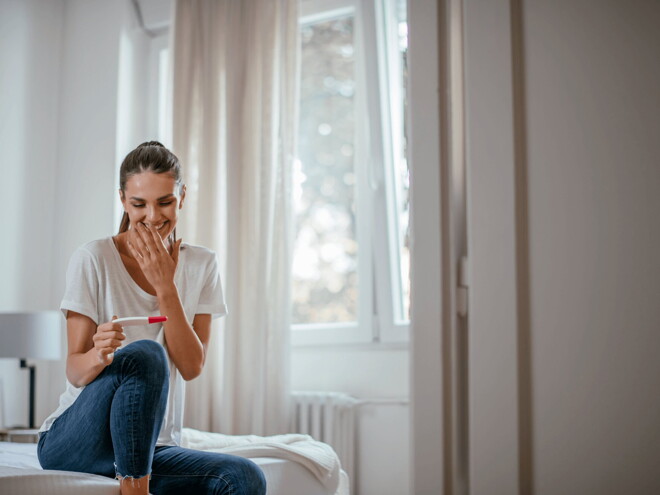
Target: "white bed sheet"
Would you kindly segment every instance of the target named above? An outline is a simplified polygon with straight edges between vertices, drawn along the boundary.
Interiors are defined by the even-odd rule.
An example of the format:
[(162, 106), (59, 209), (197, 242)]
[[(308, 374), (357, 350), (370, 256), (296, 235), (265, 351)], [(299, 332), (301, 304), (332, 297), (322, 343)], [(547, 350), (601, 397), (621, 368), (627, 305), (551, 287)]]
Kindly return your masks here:
[[(0, 495), (41, 495), (45, 493), (52, 495), (120, 495), (119, 483), (115, 480), (106, 477), (83, 473), (60, 471), (42, 470), (38, 462), (35, 444), (0, 442)], [(316, 478), (310, 471), (300, 464), (289, 460), (264, 457), (250, 459), (261, 467), (267, 480), (267, 495), (332, 495)]]

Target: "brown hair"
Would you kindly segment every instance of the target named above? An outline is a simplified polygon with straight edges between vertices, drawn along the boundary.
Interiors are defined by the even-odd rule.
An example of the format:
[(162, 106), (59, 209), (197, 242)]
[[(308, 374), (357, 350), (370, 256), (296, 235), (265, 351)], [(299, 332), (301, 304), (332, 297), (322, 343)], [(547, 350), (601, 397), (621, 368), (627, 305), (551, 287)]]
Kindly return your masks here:
[[(124, 159), (120, 168), (119, 181), (119, 185), (123, 196), (125, 192), (126, 183), (131, 176), (146, 172), (150, 172), (158, 174), (165, 173), (170, 174), (178, 186), (180, 191), (183, 185), (180, 164), (176, 155), (169, 150), (161, 143), (157, 141), (149, 141), (141, 144), (129, 153)], [(120, 224), (119, 233), (127, 231), (129, 226), (129, 221), (128, 214), (124, 211)], [(176, 241), (176, 228), (173, 233), (173, 242)]]

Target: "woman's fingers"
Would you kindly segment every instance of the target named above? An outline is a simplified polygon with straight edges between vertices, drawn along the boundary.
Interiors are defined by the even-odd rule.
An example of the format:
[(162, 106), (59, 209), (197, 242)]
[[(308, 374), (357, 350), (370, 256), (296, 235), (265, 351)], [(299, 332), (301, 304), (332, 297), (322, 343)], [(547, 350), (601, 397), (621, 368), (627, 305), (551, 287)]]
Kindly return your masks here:
[(141, 223), (137, 223), (135, 227), (129, 231), (129, 238), (127, 244), (129, 252), (137, 261), (142, 272), (147, 280), (154, 288), (157, 292), (159, 287), (172, 283), (176, 267), (176, 261), (174, 257), (174, 253), (170, 254), (158, 232)]
[(122, 335), (101, 335), (94, 340), (95, 347), (98, 349), (105, 348), (109, 348), (116, 349), (122, 345), (122, 341), (126, 338)]
[(119, 338), (115, 337), (108, 337), (110, 338), (101, 339), (97, 341), (97, 346), (103, 348), (111, 348), (115, 349), (120, 347), (124, 338), (124, 337)]
[(183, 239), (179, 239), (174, 245), (172, 251), (172, 257), (175, 263), (175, 265), (178, 265), (179, 256), (180, 252), (180, 248), (182, 240)]
[[(126, 337), (120, 324), (111, 322), (103, 323), (97, 328), (97, 332), (93, 335), (93, 339), (95, 346), (97, 349), (106, 347), (117, 348), (121, 346), (122, 342)], [(113, 320), (117, 318), (114, 316)]]
[(164, 243), (162, 239), (156, 230), (152, 227), (148, 227), (147, 228), (145, 224), (144, 229), (147, 245), (151, 249), (155, 252), (159, 252), (162, 254), (168, 254)]
[(99, 359), (103, 364), (108, 365), (113, 361), (115, 349), (111, 348), (104, 348), (98, 350), (98, 355)]
[(114, 320), (118, 317), (114, 316), (112, 321), (108, 322), (102, 324), (97, 327), (97, 331), (95, 335), (103, 334), (108, 332), (123, 333), (123, 328), (120, 323), (114, 323)]
[(99, 342), (98, 341), (96, 348), (99, 349), (110, 349), (109, 353), (110, 352), (114, 352), (121, 347), (121, 342), (117, 340), (103, 340)]
[(115, 351), (121, 346), (121, 340), (115, 339), (107, 339), (105, 340), (95, 340), (95, 348), (100, 362), (108, 366), (113, 360)]
[(144, 233), (141, 229), (145, 227), (141, 227), (142, 224), (138, 224), (132, 232), (132, 240), (129, 241), (132, 245), (139, 255), (139, 258), (146, 258), (149, 254), (149, 250), (147, 245), (143, 237)]
[(99, 325), (96, 332), (92, 337), (99, 361), (105, 365), (109, 365), (113, 361), (114, 353), (122, 344), (122, 342), (126, 337), (120, 324), (113, 321), (118, 317), (114, 315), (111, 321)]
[(158, 255), (167, 254), (167, 252), (158, 233), (153, 228), (147, 227), (144, 223), (139, 223), (137, 230), (141, 240), (144, 244), (146, 250), (154, 260)]
[(128, 249), (131, 255), (135, 259), (140, 263), (143, 258), (142, 256), (137, 250), (130, 240), (127, 243)]

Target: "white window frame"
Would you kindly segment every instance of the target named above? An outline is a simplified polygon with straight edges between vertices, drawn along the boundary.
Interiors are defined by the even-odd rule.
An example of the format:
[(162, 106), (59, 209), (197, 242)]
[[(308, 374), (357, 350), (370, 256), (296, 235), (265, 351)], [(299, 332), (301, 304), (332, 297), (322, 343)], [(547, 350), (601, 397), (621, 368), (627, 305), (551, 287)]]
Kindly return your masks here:
[[(369, 342), (373, 339), (373, 272), (370, 228), (368, 224), (372, 209), (370, 196), (365, 193), (368, 180), (366, 167), (356, 167), (356, 233), (358, 248), (357, 276), (358, 280), (358, 316), (356, 322), (311, 324), (292, 324), (292, 344), (296, 346), (322, 345), (339, 343), (354, 344)], [(359, 71), (364, 65), (363, 59), (365, 51), (362, 43), (360, 1), (354, 0), (308, 0), (301, 3), (300, 25), (304, 25), (354, 15), (355, 90), (354, 103), (356, 111), (355, 132), (354, 163), (361, 163), (368, 155), (364, 145), (366, 132), (365, 105), (365, 76)]]
[[(315, 23), (353, 13), (355, 17), (354, 32), (355, 39), (356, 83), (355, 89), (356, 125), (355, 163), (367, 165), (356, 168), (356, 193), (357, 221), (359, 305), (357, 322), (333, 324), (292, 324), (292, 345), (304, 346), (382, 343), (407, 343), (409, 339), (409, 322), (402, 320), (393, 308), (401, 301), (398, 260), (399, 252), (397, 216), (395, 197), (396, 191), (396, 174), (393, 167), (392, 154), (400, 144), (391, 140), (393, 124), (389, 120), (381, 118), (382, 114), (391, 115), (391, 106), (398, 93), (391, 95), (394, 85), (386, 84), (396, 67), (377, 46), (384, 46), (386, 29), (392, 29), (393, 16), (392, 7), (388, 0), (302, 0), (300, 24)], [(365, 56), (368, 53), (377, 53), (378, 57)], [(376, 212), (388, 212), (384, 216)]]
[(387, 223), (383, 228), (376, 228), (375, 257), (378, 264), (376, 271), (376, 286), (382, 290), (377, 291), (380, 324), (379, 340), (383, 342), (404, 342), (409, 340), (410, 322), (403, 315), (403, 298), (400, 266), (401, 248), (399, 241), (398, 202), (399, 180), (394, 160), (401, 155), (402, 140), (399, 131), (405, 117), (399, 109), (403, 90), (400, 81), (401, 69), (397, 46), (392, 46), (398, 42), (398, 27), (393, 0), (376, 0), (368, 3), (374, 7), (373, 18), (375, 22), (374, 34), (378, 45), (378, 80), (373, 83), (380, 91), (380, 110), (390, 118), (379, 118), (382, 125), (378, 139), (382, 140), (379, 149), (381, 151), (379, 172), (381, 178), (379, 188), (384, 188), (384, 194), (376, 195), (375, 208), (379, 211), (386, 211), (385, 219)]

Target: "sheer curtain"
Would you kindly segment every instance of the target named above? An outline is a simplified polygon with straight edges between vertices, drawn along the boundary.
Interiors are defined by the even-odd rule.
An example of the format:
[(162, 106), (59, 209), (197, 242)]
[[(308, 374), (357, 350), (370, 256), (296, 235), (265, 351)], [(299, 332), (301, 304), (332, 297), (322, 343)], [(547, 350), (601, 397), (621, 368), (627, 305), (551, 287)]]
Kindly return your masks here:
[(288, 426), (289, 390), (289, 347), (292, 228), (291, 184), (295, 136), (299, 53), (298, 34), (298, 0), (176, 0), (173, 43), (172, 134), (173, 148), (181, 160), (188, 189), (181, 226), (183, 240), (208, 246), (218, 253), (224, 275), (223, 280), (229, 315), (214, 325), (214, 331), (203, 376), (189, 384), (186, 405), (186, 423), (196, 428), (232, 434), (270, 435), (285, 432)]

